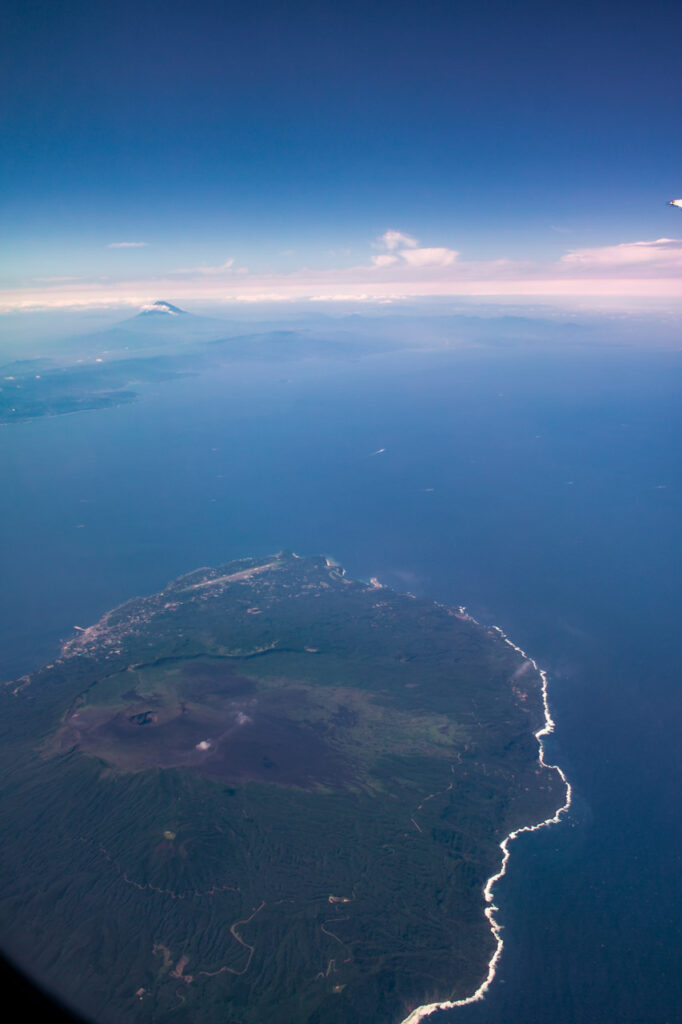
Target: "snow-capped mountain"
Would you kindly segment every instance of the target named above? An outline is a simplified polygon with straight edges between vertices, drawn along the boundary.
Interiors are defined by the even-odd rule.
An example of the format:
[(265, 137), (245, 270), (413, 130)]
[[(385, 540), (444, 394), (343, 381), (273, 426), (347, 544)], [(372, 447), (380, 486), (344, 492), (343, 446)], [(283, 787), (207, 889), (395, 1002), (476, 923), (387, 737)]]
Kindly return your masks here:
[(190, 314), (176, 306), (164, 300), (158, 300), (142, 306), (137, 316), (142, 317), (158, 316), (167, 317), (189, 316)]

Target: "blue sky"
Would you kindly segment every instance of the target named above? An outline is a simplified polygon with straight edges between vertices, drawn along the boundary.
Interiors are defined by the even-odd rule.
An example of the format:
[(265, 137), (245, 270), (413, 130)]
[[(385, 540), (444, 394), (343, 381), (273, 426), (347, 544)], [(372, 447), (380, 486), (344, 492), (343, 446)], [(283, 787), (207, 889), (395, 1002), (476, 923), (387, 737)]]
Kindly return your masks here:
[[(224, 282), (229, 298), (248, 282), (254, 294), (278, 294), (291, 279), (321, 294), (332, 277), (367, 294), (377, 276), (401, 288), (414, 271), (403, 256), (376, 271), (381, 235), (394, 230), (415, 241), (402, 249), (457, 252), (431, 281), (471, 279), (554, 280), (576, 269), (562, 259), (568, 251), (613, 251), (615, 263), (583, 258), (578, 275), (628, 278), (646, 265), (645, 278), (679, 279), (682, 258), (675, 246), (617, 251), (614, 246), (682, 237), (682, 212), (664, 204), (682, 193), (682, 138), (679, 131), (681, 14), (679, 5), (667, 3), (342, 3), (130, 2), (5, 0), (3, 7), (3, 156), (0, 179), (3, 250), (0, 307), (45, 301), (134, 301), (179, 282), (178, 292), (192, 296), (192, 280), (216, 299)], [(417, 277), (424, 284), (424, 256)]]

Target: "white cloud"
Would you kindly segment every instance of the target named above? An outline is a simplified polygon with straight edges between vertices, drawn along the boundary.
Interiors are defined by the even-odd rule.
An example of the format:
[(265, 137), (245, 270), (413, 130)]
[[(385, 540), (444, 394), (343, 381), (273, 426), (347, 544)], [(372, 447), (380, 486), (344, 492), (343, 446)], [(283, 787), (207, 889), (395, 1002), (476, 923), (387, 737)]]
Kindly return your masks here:
[(123, 241), (121, 242), (113, 242), (108, 244), (108, 248), (135, 248), (144, 247), (148, 245), (149, 243), (142, 241)]
[(460, 254), (457, 251), (441, 247), (433, 248), (420, 248), (401, 250), (400, 255), (407, 264), (413, 267), (443, 267), (452, 265)]
[(377, 247), (382, 247), (390, 251), (392, 251), (403, 248), (414, 248), (418, 246), (418, 240), (413, 237), (401, 232), (393, 230), (387, 230), (375, 243)]
[(616, 245), (582, 249), (570, 251), (560, 258), (562, 263), (584, 267), (598, 266), (602, 267), (650, 264), (682, 265), (682, 240), (665, 238), (655, 240), (624, 243)]
[(420, 247), (418, 239), (396, 230), (388, 230), (373, 243), (375, 248), (383, 247), (388, 251), (374, 257), (372, 262), (375, 267), (382, 268), (394, 265), (401, 262), (415, 268), (428, 267), (442, 267), (449, 266), (457, 259), (459, 252), (443, 247)]

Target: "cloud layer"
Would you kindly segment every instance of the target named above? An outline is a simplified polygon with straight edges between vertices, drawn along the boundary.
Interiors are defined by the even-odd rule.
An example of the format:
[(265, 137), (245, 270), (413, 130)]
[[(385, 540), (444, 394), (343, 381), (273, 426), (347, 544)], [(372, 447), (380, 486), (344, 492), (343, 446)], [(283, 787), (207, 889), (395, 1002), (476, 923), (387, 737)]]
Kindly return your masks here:
[(655, 267), (682, 268), (682, 240), (666, 238), (650, 241), (640, 241), (609, 246), (568, 251), (561, 259), (562, 263), (585, 268), (602, 267), (602, 268), (650, 265)]
[[(390, 228), (369, 247), (368, 263), (325, 270), (304, 269), (285, 273), (250, 273), (243, 267), (235, 267), (232, 258), (217, 266), (203, 265), (137, 279), (91, 278), (38, 278), (20, 288), (0, 288), (0, 311), (141, 304), (166, 293), (177, 301), (256, 302), (299, 300), (324, 301), (387, 301), (423, 297), (454, 296), (559, 298), (606, 297), (627, 300), (638, 297), (682, 300), (682, 239), (662, 238), (571, 250), (552, 261), (536, 262), (508, 259), (468, 260), (459, 251), (443, 246), (423, 246), (416, 237)], [(134, 247), (144, 243), (111, 243), (112, 247)]]

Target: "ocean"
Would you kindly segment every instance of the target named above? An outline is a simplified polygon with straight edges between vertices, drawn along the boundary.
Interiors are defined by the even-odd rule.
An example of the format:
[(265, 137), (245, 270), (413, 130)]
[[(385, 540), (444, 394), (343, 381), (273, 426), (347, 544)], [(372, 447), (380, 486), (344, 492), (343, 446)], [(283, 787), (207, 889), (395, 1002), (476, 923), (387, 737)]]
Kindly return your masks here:
[(154, 592), (183, 571), (283, 549), (337, 558), (351, 575), (466, 607), (478, 621), (498, 625), (547, 670), (556, 733), (547, 742), (548, 759), (562, 765), (574, 787), (574, 803), (563, 823), (514, 842), (509, 870), (495, 890), (505, 947), (496, 980), (485, 1001), (432, 1018), (461, 1024), (673, 1024), (681, 1014), (682, 819), (678, 810), (682, 743), (682, 678), (680, 649), (682, 354), (647, 351), (643, 348), (473, 349), (445, 352), (397, 352), (344, 361), (235, 364), (216, 373), (147, 386), (133, 405), (0, 427), (2, 579), (0, 594), (0, 678), (8, 679), (53, 658), (59, 641), (131, 596)]

